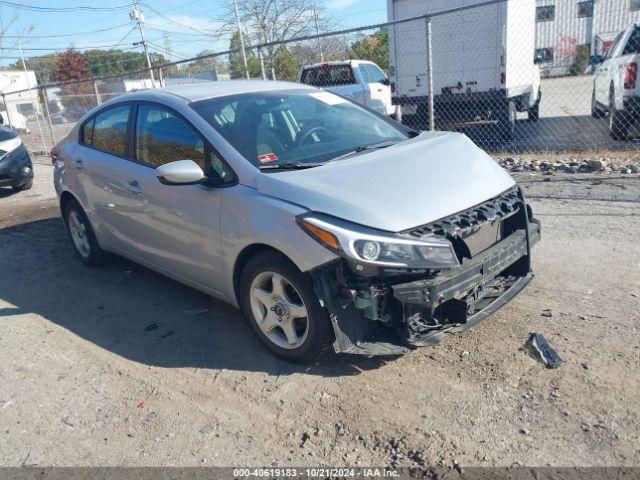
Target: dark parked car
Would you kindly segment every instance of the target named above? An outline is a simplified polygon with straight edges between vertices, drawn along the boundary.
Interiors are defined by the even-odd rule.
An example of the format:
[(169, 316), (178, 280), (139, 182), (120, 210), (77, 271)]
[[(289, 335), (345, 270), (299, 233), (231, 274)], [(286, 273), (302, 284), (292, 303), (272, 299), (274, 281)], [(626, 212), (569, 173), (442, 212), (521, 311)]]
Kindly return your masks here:
[(32, 188), (34, 174), (31, 159), (19, 135), (9, 128), (5, 126), (0, 126), (0, 187), (11, 187), (15, 190), (26, 190)]

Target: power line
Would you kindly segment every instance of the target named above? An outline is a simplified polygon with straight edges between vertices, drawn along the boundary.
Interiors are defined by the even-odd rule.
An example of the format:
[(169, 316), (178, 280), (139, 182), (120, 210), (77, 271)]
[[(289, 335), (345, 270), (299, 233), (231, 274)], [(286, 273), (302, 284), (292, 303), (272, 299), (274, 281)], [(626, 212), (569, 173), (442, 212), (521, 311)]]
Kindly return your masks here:
[(112, 7), (99, 7), (87, 6), (65, 7), (46, 7), (31, 5), (27, 5), (4, 0), (0, 0), (0, 5), (3, 5), (19, 9), (37, 12), (45, 12), (50, 13), (59, 12), (61, 13), (66, 12), (89, 11), (117, 11), (130, 8), (132, 5), (131, 3), (124, 5)]
[[(21, 50), (28, 51), (57, 51), (66, 50), (72, 48), (76, 50), (107, 49), (111, 48), (115, 45), (106, 45), (84, 46), (80, 46), (66, 45), (68, 46), (52, 47), (40, 47), (24, 48)], [(19, 48), (15, 47), (0, 47), (0, 50), (19, 50)]]
[(152, 11), (161, 17), (170, 22), (180, 26), (189, 30), (192, 30), (206, 36), (212, 36), (212, 33), (207, 33), (201, 30), (197, 29), (192, 26), (186, 25), (179, 22), (165, 15), (149, 5), (145, 3), (144, 5)]
[(61, 34), (50, 35), (32, 36), (5, 35), (1, 38), (10, 39), (23, 39), (27, 40), (36, 39), (59, 38), (64, 37), (82, 35), (88, 35), (110, 31), (122, 28), (131, 25), (127, 23), (113, 27), (91, 31)]

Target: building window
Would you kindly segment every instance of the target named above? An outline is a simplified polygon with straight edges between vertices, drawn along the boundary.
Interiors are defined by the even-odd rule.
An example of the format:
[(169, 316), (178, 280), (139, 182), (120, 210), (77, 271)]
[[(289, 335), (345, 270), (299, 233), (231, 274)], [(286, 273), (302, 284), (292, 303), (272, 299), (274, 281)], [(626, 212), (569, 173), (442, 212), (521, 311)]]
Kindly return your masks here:
[(536, 22), (542, 22), (553, 21), (555, 18), (555, 5), (551, 5), (547, 6), (540, 6), (536, 8)]
[(535, 54), (535, 63), (538, 64), (545, 63), (549, 63), (553, 62), (554, 56), (554, 52), (553, 48), (549, 47), (550, 48), (544, 48), (536, 49)]
[(630, 0), (630, 10), (633, 11), (640, 11), (640, 0)]
[(583, 1), (578, 3), (578, 18), (593, 17), (594, 5), (594, 4), (593, 0), (588, 0), (590, 1)]

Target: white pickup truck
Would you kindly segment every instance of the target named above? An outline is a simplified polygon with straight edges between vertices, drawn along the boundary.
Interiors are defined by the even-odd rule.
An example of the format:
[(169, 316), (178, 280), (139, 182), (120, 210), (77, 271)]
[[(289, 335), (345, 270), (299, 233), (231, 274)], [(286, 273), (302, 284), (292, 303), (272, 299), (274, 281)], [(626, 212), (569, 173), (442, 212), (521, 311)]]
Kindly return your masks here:
[(357, 102), (381, 114), (391, 116), (396, 112), (391, 100), (391, 93), (390, 82), (385, 73), (374, 62), (361, 60), (345, 60), (319, 63), (303, 67), (300, 76), (300, 83), (306, 84), (322, 88)]
[(640, 118), (640, 83), (638, 79), (638, 69), (640, 62), (640, 24), (633, 24), (624, 31), (618, 34), (611, 46), (606, 56), (590, 56), (590, 63), (596, 66), (592, 99), (592, 117), (599, 118), (609, 117), (609, 128), (612, 139), (617, 140), (626, 140), (630, 138), (634, 126)]

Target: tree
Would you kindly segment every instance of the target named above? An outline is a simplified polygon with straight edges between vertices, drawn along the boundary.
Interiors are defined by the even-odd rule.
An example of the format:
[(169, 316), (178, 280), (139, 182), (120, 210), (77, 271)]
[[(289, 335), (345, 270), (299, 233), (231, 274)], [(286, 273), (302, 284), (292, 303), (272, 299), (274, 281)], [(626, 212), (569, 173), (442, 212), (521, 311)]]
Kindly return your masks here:
[[(84, 52), (84, 55), (87, 59), (88, 67), (92, 75), (96, 77), (114, 75), (146, 69), (147, 65), (146, 58), (143, 52), (136, 52), (117, 50), (102, 50), (92, 49)], [(150, 54), (150, 59), (153, 66), (165, 64), (166, 60), (163, 55), (154, 52)]]
[(590, 45), (580, 45), (576, 47), (576, 52), (571, 65), (569, 69), (569, 74), (575, 76), (584, 74), (587, 67), (589, 63), (590, 49)]
[(91, 77), (91, 73), (88, 67), (87, 57), (73, 48), (70, 48), (58, 56), (57, 61), (57, 67), (52, 75), (55, 80), (59, 82), (64, 82), (89, 78)]
[(296, 57), (289, 51), (287, 47), (283, 45), (277, 49), (273, 58), (273, 66), (276, 78), (280, 80), (297, 81), (302, 66)]
[[(241, 21), (247, 30), (246, 41), (250, 44), (265, 44), (289, 39), (309, 34), (316, 33), (316, 28), (321, 31), (325, 29), (325, 24), (318, 15), (324, 10), (323, 3), (318, 0), (244, 0), (237, 4)], [(273, 63), (278, 46), (270, 45), (262, 49), (267, 72), (276, 67)], [(227, 1), (226, 6), (227, 13), (221, 20), (229, 30), (235, 31), (237, 28), (233, 12), (233, 5), (232, 1)]]
[[(231, 79), (235, 79), (246, 78), (244, 63), (241, 50), (230, 54), (229, 55), (229, 68)], [(252, 50), (246, 49), (247, 62), (251, 79), (261, 75), (261, 66), (259, 61), (255, 56)], [(239, 31), (236, 31), (233, 35), (230, 42), (230, 50), (240, 49), (241, 47)]]
[(389, 66), (389, 56), (388, 33), (387, 29), (382, 29), (375, 33), (361, 38), (352, 44), (351, 49), (351, 56), (357, 59), (371, 61), (375, 63), (382, 69), (387, 71)]
[[(54, 82), (53, 73), (57, 68), (57, 53), (39, 56), (37, 57), (25, 58), (25, 62), (27, 70), (34, 70), (38, 84), (46, 84)], [(23, 70), (22, 60), (19, 60), (9, 65), (5, 68), (8, 70)]]
[(93, 82), (85, 80), (92, 78), (88, 65), (87, 58), (81, 53), (74, 49), (70, 48), (58, 56), (56, 69), (52, 75), (55, 81), (60, 82), (70, 82), (62, 85), (60, 91), (61, 101), (66, 109), (88, 108), (94, 104), (95, 100), (95, 95)]

